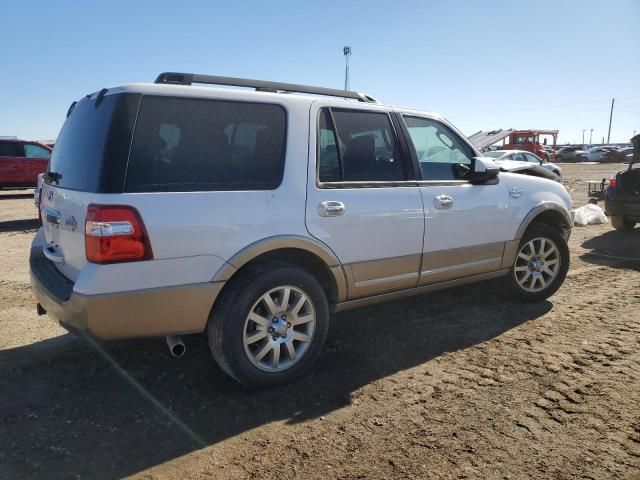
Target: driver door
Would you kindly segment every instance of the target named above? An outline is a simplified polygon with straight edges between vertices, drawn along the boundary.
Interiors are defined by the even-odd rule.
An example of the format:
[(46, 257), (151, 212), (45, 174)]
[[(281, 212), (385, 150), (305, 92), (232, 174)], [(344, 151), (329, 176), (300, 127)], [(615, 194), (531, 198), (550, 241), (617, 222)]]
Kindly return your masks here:
[(481, 156), (449, 125), (440, 119), (408, 114), (401, 114), (418, 171), (422, 178), (419, 183), (424, 205), (425, 217), (425, 230), (421, 271), (419, 281), (420, 286), (500, 270), (508, 232), (513, 220), (509, 206), (509, 194), (506, 185), (498, 179), (481, 184), (472, 184), (467, 178), (473, 169), (475, 156)]

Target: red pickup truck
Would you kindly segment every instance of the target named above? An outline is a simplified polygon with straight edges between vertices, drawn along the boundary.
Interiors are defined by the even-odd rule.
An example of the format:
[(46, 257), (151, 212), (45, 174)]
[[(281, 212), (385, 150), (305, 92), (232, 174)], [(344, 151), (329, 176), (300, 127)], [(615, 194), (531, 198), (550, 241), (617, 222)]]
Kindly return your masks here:
[(36, 187), (38, 174), (46, 172), (48, 162), (51, 155), (52, 149), (46, 145), (37, 142), (12, 139), (6, 140), (0, 138), (0, 188), (13, 188)]

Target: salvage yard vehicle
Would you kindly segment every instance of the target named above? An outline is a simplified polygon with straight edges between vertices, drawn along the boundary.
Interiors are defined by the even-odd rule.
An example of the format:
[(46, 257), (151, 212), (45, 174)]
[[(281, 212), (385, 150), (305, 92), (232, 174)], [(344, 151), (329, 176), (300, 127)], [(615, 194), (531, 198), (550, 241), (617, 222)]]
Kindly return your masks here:
[[(557, 160), (554, 153), (558, 134), (558, 130), (513, 130), (500, 148), (504, 150), (523, 150), (528, 151), (548, 161)], [(540, 139), (541, 136), (551, 137), (553, 142), (551, 151), (546, 150), (547, 145), (546, 138), (541, 142)]]
[(619, 172), (609, 180), (609, 184), (605, 191), (605, 212), (610, 216), (613, 227), (619, 230), (632, 230), (640, 220), (640, 135), (636, 135), (632, 140), (634, 147), (634, 151), (628, 168)]
[(0, 188), (28, 188), (36, 186), (38, 173), (45, 173), (52, 149), (45, 145), (37, 142), (14, 139), (10, 139), (0, 138)]
[[(550, 178), (558, 181), (562, 181), (562, 172), (559, 166), (553, 163), (544, 160), (534, 154), (527, 151), (517, 150), (492, 150), (494, 151), (484, 152), (483, 156), (493, 158), (495, 162), (504, 167), (508, 171), (521, 171), (520, 168), (526, 170), (532, 166), (540, 167), (556, 176)], [(539, 170), (535, 169), (534, 172)]]
[(40, 207), (43, 223), (31, 247), (31, 278), (40, 314), (48, 314), (70, 330), (104, 340), (163, 335), (175, 354), (185, 351), (180, 335), (206, 332), (214, 359), (227, 374), (247, 386), (264, 387), (290, 382), (308, 372), (322, 350), (332, 312), (502, 276), (507, 291), (519, 301), (538, 302), (554, 294), (563, 282), (570, 263), (567, 241), (571, 231), (570, 195), (561, 184), (542, 178), (504, 172), (469, 143), (461, 133), (439, 115), (383, 105), (367, 94), (300, 85), (183, 73), (163, 73), (154, 84), (134, 84), (99, 90), (71, 105), (42, 186)]

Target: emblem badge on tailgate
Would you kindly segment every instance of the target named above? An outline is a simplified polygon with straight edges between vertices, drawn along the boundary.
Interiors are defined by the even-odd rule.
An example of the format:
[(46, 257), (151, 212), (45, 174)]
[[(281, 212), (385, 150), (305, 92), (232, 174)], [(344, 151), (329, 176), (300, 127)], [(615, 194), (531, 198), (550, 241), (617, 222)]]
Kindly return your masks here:
[(77, 227), (77, 222), (74, 216), (70, 216), (72, 217), (67, 217), (65, 221), (65, 227), (71, 231), (75, 231)]
[(47, 192), (47, 198), (50, 202), (53, 198), (54, 194), (54, 192), (50, 190), (48, 191)]

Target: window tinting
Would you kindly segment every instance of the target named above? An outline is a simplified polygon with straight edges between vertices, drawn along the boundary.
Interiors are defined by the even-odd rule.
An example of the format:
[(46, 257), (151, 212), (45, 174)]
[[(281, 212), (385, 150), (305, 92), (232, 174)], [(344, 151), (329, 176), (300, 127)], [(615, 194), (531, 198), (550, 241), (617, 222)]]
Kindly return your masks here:
[(133, 192), (161, 191), (246, 190), (274, 189), (280, 184), (283, 173), (286, 117), (283, 108), (270, 104), (234, 102), (162, 97), (143, 97), (133, 140), (126, 182), (126, 191)]
[(404, 119), (421, 168), (423, 179), (428, 180), (463, 180), (467, 179), (472, 167), (474, 152), (461, 138), (445, 125), (435, 120), (423, 118), (405, 116)]
[(25, 157), (23, 145), (19, 143), (15, 142), (0, 142), (0, 157)]
[(24, 145), (26, 157), (31, 158), (49, 158), (51, 155), (50, 151), (44, 148), (37, 145), (29, 144)]
[(527, 162), (538, 164), (540, 163), (540, 161), (537, 157), (532, 154), (528, 153), (523, 153), (524, 156)]
[(95, 98), (84, 98), (78, 102), (65, 122), (57, 139), (50, 161), (49, 170), (59, 174), (58, 186), (71, 189), (86, 191), (97, 191), (104, 149), (111, 121), (113, 109), (119, 95), (105, 95), (97, 106)]
[(384, 113), (379, 113), (343, 110), (332, 110), (336, 128), (332, 128), (329, 112), (326, 108), (321, 112), (319, 128), (319, 178), (321, 182), (342, 181), (393, 181), (404, 180), (402, 160), (389, 117)]

